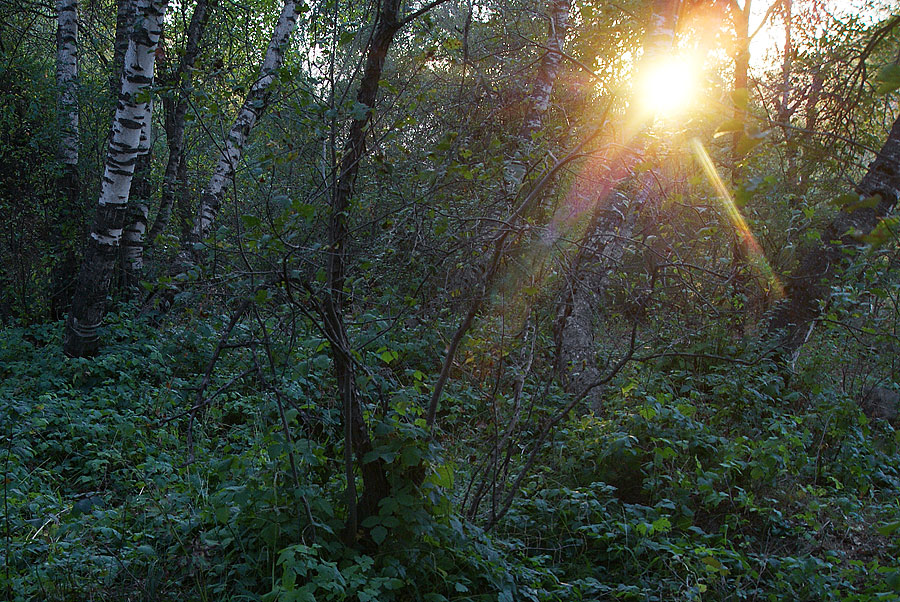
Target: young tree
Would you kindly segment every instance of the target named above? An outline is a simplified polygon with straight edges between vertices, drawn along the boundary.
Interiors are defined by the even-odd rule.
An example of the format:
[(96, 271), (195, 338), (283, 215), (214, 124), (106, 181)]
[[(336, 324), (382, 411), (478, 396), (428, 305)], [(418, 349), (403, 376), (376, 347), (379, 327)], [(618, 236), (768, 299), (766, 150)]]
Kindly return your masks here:
[[(652, 198), (657, 181), (648, 173), (637, 186), (635, 194), (627, 194), (614, 189), (620, 182), (631, 177), (634, 165), (646, 154), (640, 141), (625, 141), (627, 152), (604, 160), (606, 170), (586, 168), (578, 176), (570, 194), (576, 207), (593, 207), (590, 223), (566, 269), (566, 283), (555, 326), (558, 366), (562, 382), (568, 392), (578, 395), (600, 379), (595, 341), (595, 315), (614, 269), (620, 262), (629, 243), (637, 215), (646, 202)], [(649, 64), (672, 51), (679, 4), (679, 0), (655, 0), (646, 37), (643, 63)], [(599, 405), (599, 390), (593, 389), (587, 400), (593, 408)]]
[[(543, 116), (549, 106), (551, 96), (559, 73), (568, 23), (568, 15), (571, 8), (571, 0), (556, 0), (550, 4), (548, 14), (548, 30), (545, 53), (531, 85), (531, 90), (526, 101), (526, 113), (518, 132), (516, 152), (521, 158), (531, 146), (531, 135), (540, 129)], [(481, 291), (476, 291), (472, 302), (454, 334), (444, 356), (440, 372), (432, 393), (426, 415), (426, 421), (429, 426), (433, 426), (443, 392), (458, 348), (484, 303), (485, 297), (500, 267), (502, 256), (508, 248), (508, 238), (514, 228), (503, 228), (494, 238), (494, 248), (480, 283)], [(515, 226), (519, 225), (522, 219), (533, 212), (538, 204), (539, 196), (535, 194), (529, 196), (512, 219)], [(522, 185), (525, 168), (520, 159), (514, 159), (518, 164), (512, 183), (519, 192)]]
[(166, 136), (169, 153), (164, 175), (160, 205), (154, 222), (147, 238), (150, 245), (167, 228), (175, 201), (177, 188), (179, 165), (183, 163), (185, 125), (186, 117), (189, 106), (189, 97), (192, 84), (194, 67), (200, 48), (200, 42), (211, 12), (208, 0), (198, 0), (193, 12), (187, 33), (184, 53), (171, 82), (176, 87), (177, 93), (176, 99), (165, 101), (166, 119)]
[(95, 221), (89, 237), (85, 256), (80, 269), (70, 312), (66, 324), (63, 345), (64, 352), (71, 357), (89, 356), (97, 351), (99, 343), (98, 332), (105, 310), (106, 300), (119, 248), (136, 159), (142, 144), (141, 136), (148, 124), (150, 106), (148, 90), (153, 77), (157, 46), (168, 0), (141, 0), (137, 6), (142, 17), (129, 42), (125, 58), (121, 90), (112, 128), (113, 134), (109, 146)]
[(61, 226), (57, 242), (62, 248), (60, 262), (55, 268), (51, 307), (55, 316), (61, 315), (71, 294), (71, 273), (77, 264), (74, 250), (65, 239), (65, 228), (74, 224), (80, 192), (79, 165), (79, 113), (77, 84), (78, 76), (78, 0), (57, 0), (58, 17), (56, 73), (58, 92), (58, 110), (60, 117), (60, 138), (58, 148), (58, 156), (62, 166), (62, 172), (58, 180), (59, 199), (63, 202), (59, 213)]
[(213, 173), (200, 199), (200, 205), (190, 239), (192, 243), (201, 241), (208, 236), (219, 210), (226, 186), (233, 178), (249, 134), (267, 107), (271, 93), (271, 87), (282, 64), (289, 39), (296, 26), (299, 12), (305, 5), (294, 0), (286, 0), (270, 40), (258, 77), (251, 87), (222, 146), (222, 150)]
[(79, 189), (78, 172), (79, 148), (79, 111), (77, 93), (78, 65), (78, 0), (57, 0), (58, 15), (56, 76), (59, 93), (59, 110), (61, 117), (61, 135), (59, 145), (59, 157), (64, 166), (64, 173), (60, 180), (61, 191), (69, 204), (74, 205), (77, 200)]
[(162, 195), (157, 216), (149, 235), (145, 241), (149, 212), (149, 199), (152, 188), (149, 177), (150, 157), (149, 136), (146, 151), (142, 150), (137, 166), (135, 187), (126, 228), (123, 235), (123, 258), (127, 284), (132, 287), (138, 283), (143, 266), (145, 244), (151, 243), (167, 227), (174, 202), (178, 169), (183, 153), (185, 128), (193, 70), (200, 48), (200, 40), (209, 18), (210, 10), (208, 0), (199, 0), (195, 6), (187, 32), (184, 53), (169, 84), (176, 89), (177, 99), (164, 99), (166, 139), (169, 153), (163, 180)]

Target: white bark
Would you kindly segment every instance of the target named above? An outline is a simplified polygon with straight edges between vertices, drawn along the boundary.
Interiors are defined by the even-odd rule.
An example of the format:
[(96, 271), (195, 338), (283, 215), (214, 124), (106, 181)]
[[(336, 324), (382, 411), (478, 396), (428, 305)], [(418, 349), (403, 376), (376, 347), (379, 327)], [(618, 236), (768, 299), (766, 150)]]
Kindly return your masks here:
[(143, 174), (138, 179), (143, 179), (146, 183), (130, 194), (130, 202), (129, 217), (122, 235), (123, 260), (128, 278), (128, 285), (135, 285), (143, 267), (143, 244), (149, 211), (148, 186), (145, 179), (149, 177), (149, 155), (151, 148), (153, 102), (152, 97), (146, 107), (144, 122), (140, 137), (137, 155), (141, 160), (136, 160), (136, 165), (143, 166)]
[[(136, 157), (146, 143), (150, 102), (140, 98), (152, 82), (156, 50), (161, 31), (167, 0), (144, 0), (137, 5), (144, 14), (140, 29), (136, 30), (126, 51), (124, 72), (121, 91), (113, 124), (113, 135), (110, 144), (102, 182), (99, 203), (101, 207), (127, 204)], [(141, 142), (144, 133), (146, 142)]]
[(145, 129), (149, 115), (149, 102), (143, 98), (152, 81), (156, 56), (167, 0), (140, 0), (137, 4), (138, 13), (143, 16), (129, 42), (125, 57), (121, 90), (115, 114), (98, 204), (97, 214), (79, 274), (71, 311), (67, 321), (64, 344), (64, 352), (71, 356), (82, 356), (94, 354), (98, 347), (97, 331), (101, 323), (123, 229), (125, 214), (136, 162), (142, 144), (141, 135)]
[(250, 132), (267, 106), (271, 86), (282, 63), (288, 40), (296, 25), (298, 4), (293, 0), (286, 0), (268, 47), (258, 78), (251, 88), (235, 120), (227, 137), (213, 174), (201, 198), (200, 209), (192, 233), (192, 239), (197, 242), (207, 237), (217, 214), (225, 188), (233, 177), (245, 144)]
[(519, 135), (528, 142), (532, 133), (540, 129), (542, 116), (546, 113), (550, 105), (550, 99), (562, 58), (562, 51), (568, 26), (568, 19), (571, 6), (571, 0), (554, 0), (550, 6), (548, 32), (546, 43), (546, 53), (542, 60), (540, 69), (535, 79), (534, 87), (528, 101), (530, 105)]
[(78, 55), (78, 0), (57, 0), (58, 18), (57, 41), (57, 82), (59, 89), (59, 106), (62, 119), (61, 138), (59, 146), (59, 157), (64, 164), (74, 166), (78, 165), (79, 115), (77, 97)]
[(540, 131), (543, 117), (549, 108), (552, 92), (561, 66), (562, 56), (571, 5), (571, 0), (554, 0), (550, 3), (548, 15), (549, 20), (547, 38), (545, 44), (546, 50), (534, 79), (532, 88), (526, 100), (526, 111), (518, 135), (518, 144), (514, 158), (507, 165), (505, 178), (507, 189), (512, 193), (518, 192), (522, 185), (527, 168), (530, 153), (533, 149), (532, 133)]

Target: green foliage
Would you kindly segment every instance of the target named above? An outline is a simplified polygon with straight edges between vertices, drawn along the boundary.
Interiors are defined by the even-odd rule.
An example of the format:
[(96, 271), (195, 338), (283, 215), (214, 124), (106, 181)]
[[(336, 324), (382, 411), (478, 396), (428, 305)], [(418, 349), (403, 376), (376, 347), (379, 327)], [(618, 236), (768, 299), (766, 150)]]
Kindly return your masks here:
[[(2, 436), (4, 542), (0, 548), (0, 591), (11, 600), (185, 600), (448, 600), (457, 599), (540, 600), (556, 585), (551, 572), (458, 518), (447, 495), (454, 485), (453, 470), (417, 423), (419, 412), (408, 403), (422, 380), (412, 370), (406, 394), (397, 389), (389, 408), (374, 426), (375, 456), (386, 463), (393, 488), (376, 515), (365, 519), (353, 548), (342, 543), (344, 486), (338, 464), (337, 419), (314, 391), (322, 385), (321, 344), (314, 341), (299, 350), (294, 388), (284, 392), (302, 401), (286, 413), (293, 440), (285, 440), (274, 396), (256, 391), (252, 383), (237, 385), (191, 419), (186, 413), (217, 337), (214, 321), (186, 329), (170, 325), (165, 335), (126, 313), (112, 314), (107, 332), (112, 344), (95, 360), (67, 360), (59, 350), (60, 324), (5, 329), (0, 340), (0, 409)], [(228, 381), (238, 357), (219, 365), (214, 384)], [(298, 467), (300, 480), (292, 479), (290, 455)], [(400, 340), (392, 347), (409, 358)], [(192, 431), (192, 447), (186, 444), (187, 431)]]
[(726, 363), (689, 371), (665, 370), (633, 379), (601, 417), (572, 417), (555, 444), (548, 445), (544, 471), (530, 480), (528, 497), (517, 502), (505, 523), (505, 534), (523, 539), (523, 546), (548, 552), (584, 595), (638, 600), (736, 599), (880, 600), (898, 597), (897, 537), (892, 537), (898, 510), (895, 500), (900, 486), (900, 439), (889, 426), (885, 437), (875, 436), (856, 403), (826, 388), (814, 377), (787, 387), (772, 365), (738, 369)]

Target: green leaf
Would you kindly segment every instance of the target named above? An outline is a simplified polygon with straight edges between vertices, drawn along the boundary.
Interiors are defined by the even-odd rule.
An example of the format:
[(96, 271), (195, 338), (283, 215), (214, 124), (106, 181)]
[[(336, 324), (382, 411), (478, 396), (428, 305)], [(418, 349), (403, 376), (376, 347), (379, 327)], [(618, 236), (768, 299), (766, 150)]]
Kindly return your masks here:
[(900, 521), (894, 521), (896, 522), (887, 523), (877, 528), (878, 533), (884, 536), (889, 536), (900, 530)]
[(721, 124), (719, 126), (715, 131), (714, 138), (720, 137), (730, 133), (740, 132), (744, 131), (744, 121), (738, 118), (734, 118), (728, 120)]
[(245, 226), (249, 228), (255, 228), (261, 226), (262, 222), (258, 217), (251, 215), (246, 214), (241, 216), (241, 219)]
[(352, 107), (350, 113), (353, 119), (358, 121), (362, 121), (366, 119), (368, 115), (370, 108), (366, 105), (362, 103), (358, 102), (354, 102)]
[(900, 88), (900, 64), (895, 63), (883, 67), (875, 78), (877, 83), (876, 90), (876, 94), (887, 94)]
[(380, 545), (385, 539), (387, 535), (387, 529), (380, 524), (372, 529), (371, 534), (372, 538), (375, 543)]
[(731, 94), (732, 101), (737, 108), (744, 110), (746, 110), (749, 104), (749, 90), (746, 88), (740, 88), (734, 90)]
[(882, 245), (895, 237), (898, 226), (900, 226), (900, 216), (895, 216), (882, 219), (870, 233), (861, 237), (864, 242), (875, 247)]
[(753, 149), (765, 140), (765, 135), (744, 134), (740, 138), (735, 146), (735, 151), (737, 154), (742, 156), (748, 154)]
[(860, 201), (860, 195), (853, 193), (847, 193), (837, 197), (830, 202), (838, 207), (843, 207), (851, 205)]

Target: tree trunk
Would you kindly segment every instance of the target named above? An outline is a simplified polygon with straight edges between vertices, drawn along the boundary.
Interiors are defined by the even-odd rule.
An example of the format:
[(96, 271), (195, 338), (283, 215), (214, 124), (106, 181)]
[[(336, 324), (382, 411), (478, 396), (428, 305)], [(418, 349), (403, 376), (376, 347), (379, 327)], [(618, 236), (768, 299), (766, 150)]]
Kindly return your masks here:
[(125, 56), (128, 48), (130, 37), (136, 21), (137, 0), (117, 0), (116, 26), (114, 40), (112, 69), (110, 73), (110, 93), (113, 98), (117, 98), (121, 90)]
[(78, 216), (78, 203), (80, 192), (80, 180), (78, 168), (79, 156), (79, 112), (77, 92), (78, 64), (78, 0), (57, 0), (58, 15), (56, 75), (59, 92), (60, 138), (58, 149), (58, 157), (63, 166), (57, 185), (62, 204), (59, 213), (59, 226), (56, 236), (60, 254), (59, 263), (54, 266), (51, 306), (54, 319), (60, 319), (67, 309), (72, 293), (72, 275), (77, 265), (73, 243), (68, 237), (76, 237), (80, 231)]
[(189, 98), (194, 67), (200, 48), (200, 42), (210, 15), (208, 0), (199, 0), (194, 9), (188, 30), (184, 53), (172, 81), (178, 88), (177, 101), (166, 103), (166, 135), (169, 153), (162, 186), (162, 195), (158, 212), (147, 239), (148, 244), (152, 246), (156, 238), (164, 232), (169, 223), (176, 196), (179, 170), (184, 152), (185, 119), (189, 106)]
[[(619, 160), (625, 162), (625, 156), (631, 157), (618, 173), (612, 171), (598, 184), (592, 169), (587, 169), (577, 176), (568, 204), (575, 208), (575, 212), (594, 206), (591, 223), (569, 266), (569, 277), (555, 326), (558, 366), (561, 381), (567, 392), (578, 395), (600, 379), (600, 370), (597, 364), (597, 350), (594, 338), (594, 322), (600, 301), (609, 283), (609, 275), (621, 261), (630, 238), (637, 213), (651, 195), (654, 180), (648, 175), (640, 184), (637, 194), (631, 198), (613, 190), (619, 182), (631, 176), (634, 164), (644, 153), (640, 143), (634, 143), (630, 152)], [(645, 61), (650, 62), (672, 50), (679, 2), (671, 0), (655, 0), (645, 43)], [(591, 408), (599, 409), (601, 391), (594, 387), (586, 400)]]
[[(355, 382), (353, 359), (350, 353), (351, 348), (343, 317), (346, 296), (344, 289), (347, 257), (350, 240), (347, 218), (350, 201), (353, 197), (360, 164), (366, 153), (366, 130), (375, 101), (387, 53), (401, 24), (399, 18), (400, 0), (383, 0), (367, 52), (365, 65), (356, 101), (367, 108), (365, 117), (353, 120), (343, 150), (338, 181), (332, 193), (332, 203), (328, 234), (327, 285), (323, 301), (324, 327), (330, 341), (335, 373), (343, 408), (345, 450), (352, 449), (360, 466), (363, 482), (363, 493), (357, 505), (352, 473), (348, 475), (348, 500), (349, 514), (346, 532), (350, 536), (355, 536), (359, 521), (378, 512), (378, 502), (391, 493), (382, 460), (366, 462), (364, 457), (373, 449)], [(349, 468), (349, 455), (345, 460)]]
[(542, 119), (549, 107), (552, 93), (562, 61), (562, 54), (571, 6), (571, 0), (553, 0), (549, 6), (547, 39), (544, 45), (546, 49), (532, 83), (531, 90), (524, 103), (526, 108), (519, 131), (515, 149), (507, 171), (506, 179), (507, 188), (514, 193), (520, 190), (535, 145), (532, 136), (541, 129)]
[(870, 233), (894, 207), (900, 194), (900, 116), (891, 129), (885, 144), (856, 188), (856, 192), (863, 199), (879, 197), (875, 207), (855, 207), (846, 204), (823, 233), (820, 242), (801, 251), (798, 268), (788, 280), (785, 299), (775, 308), (769, 326), (769, 333), (778, 335), (779, 349), (783, 357), (793, 356), (793, 361), (806, 339), (820, 311), (821, 304), (828, 297), (831, 282), (837, 269), (845, 263), (848, 249), (859, 246), (859, 238)]
[[(737, 122), (744, 123), (746, 116), (746, 101), (749, 96), (749, 80), (748, 76), (750, 55), (749, 23), (751, 4), (751, 0), (746, 0), (743, 10), (739, 7), (736, 1), (732, 0), (732, 15), (735, 31), (735, 46), (734, 61), (735, 67), (733, 89), (733, 97), (735, 104), (734, 117)], [(738, 165), (742, 156), (740, 144), (745, 134), (742, 127), (732, 135), (732, 180), (736, 181), (739, 177), (739, 170)]]
[(151, 99), (141, 136), (129, 200), (122, 240), (123, 286), (129, 291), (138, 285), (143, 266), (143, 239), (149, 211), (149, 198), (152, 192), (151, 177), (151, 162), (153, 101)]
[(135, 163), (135, 173), (130, 193), (125, 225), (122, 237), (122, 249), (123, 285), (126, 290), (134, 289), (138, 284), (143, 270), (143, 242), (149, 211), (149, 202), (152, 191), (151, 178), (151, 154), (147, 152), (139, 155)]
[[(563, 385), (568, 393), (579, 395), (602, 377), (597, 360), (597, 346), (595, 340), (595, 319), (614, 270), (620, 265), (633, 231), (637, 214), (651, 196), (655, 180), (650, 174), (643, 178), (636, 194), (630, 196), (623, 192), (610, 190), (616, 182), (609, 182), (599, 187), (602, 191), (590, 225), (569, 266), (564, 298), (559, 308), (555, 331), (557, 350), (557, 363)], [(600, 406), (600, 391), (594, 388), (585, 399), (591, 408), (598, 410)]]
[[(195, 7), (187, 33), (186, 48), (174, 77), (180, 88), (178, 101), (167, 117), (166, 134), (169, 152), (158, 216), (148, 239), (152, 241), (163, 231), (168, 223), (174, 201), (178, 168), (183, 153), (185, 122), (188, 105), (188, 96), (192, 72), (199, 50), (200, 38), (208, 20), (209, 13), (207, 0), (200, 0)], [(149, 184), (150, 150), (149, 144), (145, 153), (140, 156), (135, 184), (140, 184), (134, 194), (124, 235), (124, 251), (125, 285), (132, 290), (139, 282), (144, 263), (145, 237), (149, 215), (149, 204), (152, 188)]]
[(562, 61), (562, 52), (568, 27), (568, 19), (571, 6), (571, 0), (555, 0), (550, 4), (548, 32), (545, 44), (546, 50), (532, 86), (532, 91), (527, 100), (527, 111), (519, 132), (520, 144), (528, 145), (531, 141), (532, 134), (540, 130), (542, 117), (549, 108), (552, 93)]
[(73, 357), (93, 355), (99, 347), (98, 330), (101, 323), (119, 246), (135, 163), (141, 143), (141, 134), (149, 117), (149, 102), (142, 98), (152, 80), (157, 47), (167, 0), (142, 0), (138, 5), (143, 15), (140, 28), (131, 37), (125, 59), (125, 70), (104, 171), (96, 218), (88, 241), (86, 253), (79, 273), (71, 310), (67, 320), (63, 345), (64, 353)]
[(223, 144), (223, 149), (209, 182), (200, 199), (200, 206), (191, 236), (191, 242), (200, 242), (208, 236), (219, 209), (225, 188), (233, 177), (245, 144), (250, 132), (267, 107), (272, 85), (283, 60), (288, 40), (296, 25), (299, 5), (295, 0), (286, 0), (266, 52), (259, 76), (253, 84)]

